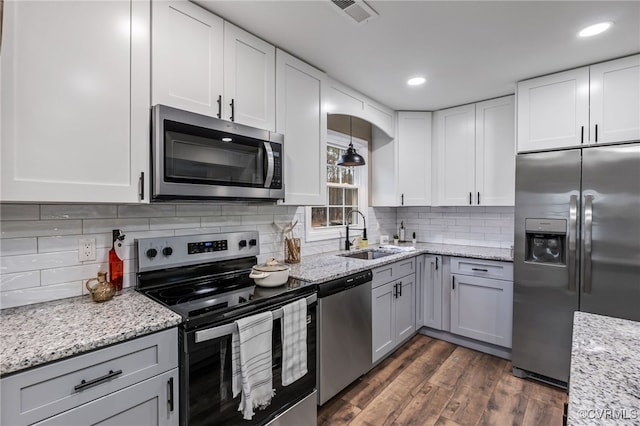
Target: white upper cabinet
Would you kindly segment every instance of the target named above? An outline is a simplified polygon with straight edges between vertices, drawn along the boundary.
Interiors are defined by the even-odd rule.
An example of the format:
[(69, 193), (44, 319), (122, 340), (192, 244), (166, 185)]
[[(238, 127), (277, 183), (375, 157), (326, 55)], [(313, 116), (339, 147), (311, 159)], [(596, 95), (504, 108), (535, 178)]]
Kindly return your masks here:
[(323, 108), (323, 97), (325, 74), (292, 56), (278, 49), (276, 57), (276, 89), (277, 119), (276, 132), (284, 134), (285, 203), (296, 205), (323, 205), (326, 201), (326, 159), (327, 115)]
[(224, 26), (224, 107), (225, 115), (229, 120), (255, 127), (275, 131), (275, 47), (239, 28), (225, 21)]
[(152, 7), (152, 104), (163, 104), (222, 119), (223, 63), (221, 58), (223, 50), (223, 20), (191, 2), (181, 1), (154, 1)]
[(573, 147), (585, 144), (620, 142), (640, 139), (640, 55), (633, 56), (524, 81), (518, 83), (518, 152)]
[(475, 177), (476, 203), (480, 205), (499, 206), (515, 204), (515, 100), (513, 95), (481, 102), (476, 104)]
[(267, 130), (275, 131), (275, 47), (192, 3), (178, 0), (153, 2), (152, 81), (153, 86), (152, 104), (162, 104)]
[(431, 172), (432, 168), (431, 143), (431, 126), (432, 114), (428, 112), (398, 112), (397, 123), (397, 135), (398, 163), (397, 169), (398, 175), (398, 205), (411, 206), (426, 206), (431, 204)]
[(579, 145), (588, 139), (589, 101), (589, 67), (585, 67), (518, 83), (518, 151), (540, 150)]
[(590, 142), (601, 143), (636, 140), (640, 139), (640, 55), (633, 56), (590, 66)]
[(150, 90), (150, 5), (148, 1), (127, 1), (116, 0), (107, 2), (48, 2), (4, 1), (4, 23), (1, 61), (1, 144), (2, 148), (1, 201), (44, 202), (137, 202), (148, 199), (148, 162)]
[(449, 206), (472, 205), (472, 196), (475, 186), (475, 105), (471, 104), (434, 112), (435, 123), (434, 130), (437, 147), (437, 191), (438, 197), (437, 204)]
[(436, 172), (437, 204), (448, 206), (480, 205), (489, 206), (514, 205), (515, 178), (514, 143), (515, 134), (514, 129), (515, 122), (514, 95), (438, 111), (434, 115), (434, 133), (436, 140)]

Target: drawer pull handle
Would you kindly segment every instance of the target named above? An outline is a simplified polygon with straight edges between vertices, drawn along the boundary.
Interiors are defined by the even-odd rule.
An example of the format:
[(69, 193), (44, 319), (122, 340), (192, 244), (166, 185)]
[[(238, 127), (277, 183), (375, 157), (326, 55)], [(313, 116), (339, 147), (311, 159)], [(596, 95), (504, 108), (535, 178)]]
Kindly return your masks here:
[(115, 371), (111, 370), (105, 375), (89, 381), (82, 380), (80, 384), (75, 386), (74, 389), (77, 392), (96, 385), (109, 380), (118, 376), (122, 374), (122, 370)]
[(170, 377), (167, 383), (168, 387), (168, 399), (169, 411), (172, 412), (174, 411), (174, 400), (173, 381), (173, 377)]
[(473, 271), (488, 272), (488, 269), (476, 268), (472, 268)]

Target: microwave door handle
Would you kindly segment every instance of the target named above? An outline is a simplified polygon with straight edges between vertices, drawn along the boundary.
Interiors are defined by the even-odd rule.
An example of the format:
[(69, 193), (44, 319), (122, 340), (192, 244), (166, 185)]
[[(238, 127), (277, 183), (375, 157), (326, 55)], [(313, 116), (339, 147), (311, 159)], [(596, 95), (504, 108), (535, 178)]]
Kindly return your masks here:
[[(208, 329), (197, 331), (195, 334), (195, 343), (199, 343), (229, 335), (231, 335), (236, 329), (236, 323), (231, 323)], [(279, 308), (272, 311), (273, 319), (275, 320), (281, 318), (283, 315), (283, 308)], [(307, 305), (310, 305), (317, 301), (317, 295), (315, 293), (305, 298)]]
[(274, 156), (273, 151), (269, 142), (263, 142), (266, 154), (267, 164), (267, 168), (265, 176), (265, 180), (264, 187), (270, 189), (273, 178), (274, 172)]

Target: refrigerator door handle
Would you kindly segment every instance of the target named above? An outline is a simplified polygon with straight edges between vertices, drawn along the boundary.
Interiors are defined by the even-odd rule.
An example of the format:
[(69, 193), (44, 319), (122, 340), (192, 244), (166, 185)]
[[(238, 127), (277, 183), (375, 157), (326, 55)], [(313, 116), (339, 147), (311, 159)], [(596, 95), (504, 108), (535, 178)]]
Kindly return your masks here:
[(568, 259), (568, 275), (569, 273), (568, 288), (569, 291), (576, 291), (576, 276), (577, 264), (576, 260), (577, 256), (577, 219), (578, 212), (577, 199), (577, 195), (571, 195), (570, 198), (569, 225), (568, 246), (569, 244)]
[(585, 228), (584, 233), (583, 250), (584, 256), (583, 262), (584, 266), (583, 277), (583, 289), (584, 293), (589, 294), (591, 293), (592, 285), (592, 273), (591, 269), (592, 257), (592, 233), (593, 211), (593, 195), (585, 195), (584, 224)]

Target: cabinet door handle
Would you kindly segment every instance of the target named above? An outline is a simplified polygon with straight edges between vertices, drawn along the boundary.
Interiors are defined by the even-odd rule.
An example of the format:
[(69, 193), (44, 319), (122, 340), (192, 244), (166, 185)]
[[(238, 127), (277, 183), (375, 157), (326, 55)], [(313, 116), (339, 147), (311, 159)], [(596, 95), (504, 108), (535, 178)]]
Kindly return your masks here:
[(404, 203), (404, 194), (401, 194), (401, 204), (403, 207)]
[(488, 269), (476, 268), (472, 268), (473, 271), (486, 272), (488, 272)]
[(598, 142), (598, 126), (599, 125), (595, 124), (595, 142)]
[(235, 118), (235, 104), (234, 99), (232, 99), (230, 105), (231, 109), (231, 113), (230, 120), (231, 121), (233, 122)]
[(106, 375), (87, 381), (83, 379), (80, 384), (76, 385), (74, 388), (75, 391), (78, 392), (85, 389), (99, 384), (105, 382), (122, 374), (122, 370), (115, 371), (111, 370)]
[(435, 269), (437, 272), (438, 268), (438, 257), (436, 257), (435, 260)]
[(140, 200), (144, 200), (144, 172), (141, 172), (140, 174), (139, 183), (140, 195)]
[(168, 399), (169, 411), (172, 412), (174, 411), (174, 400), (173, 381), (173, 377), (170, 377), (167, 384), (168, 386)]
[(480, 192), (477, 192), (477, 204), (480, 205)]
[(223, 96), (219, 95), (217, 100), (218, 108), (217, 118), (222, 118), (222, 97)]
[(3, 33), (3, 24), (4, 4), (4, 0), (0, 0), (0, 52), (2, 47)]
[(455, 276), (452, 276), (452, 290), (455, 290)]
[(401, 280), (398, 284), (399, 293), (399, 297), (402, 297), (402, 282)]
[(472, 192), (469, 192), (469, 205), (472, 205)]
[(397, 298), (398, 296), (398, 291), (397, 284), (398, 283), (394, 284), (394, 298)]
[(581, 126), (581, 144), (585, 143), (584, 142), (584, 126)]

